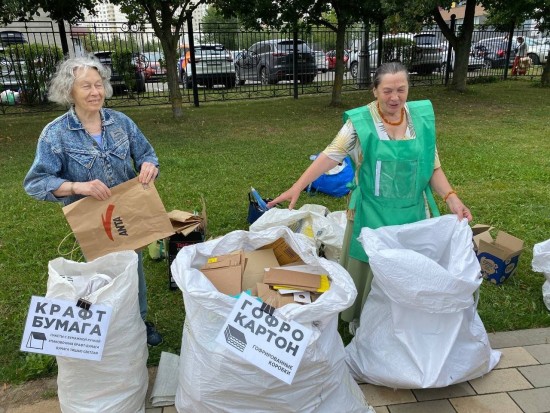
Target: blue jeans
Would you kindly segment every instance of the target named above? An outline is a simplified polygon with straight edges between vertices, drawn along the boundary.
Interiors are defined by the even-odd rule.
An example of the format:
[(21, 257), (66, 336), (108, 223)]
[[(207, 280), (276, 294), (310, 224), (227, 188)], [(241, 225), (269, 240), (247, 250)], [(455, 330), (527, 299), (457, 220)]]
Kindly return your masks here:
[(147, 310), (147, 290), (145, 277), (143, 265), (143, 260), (142, 251), (137, 252), (138, 256), (138, 297), (140, 312), (141, 316), (144, 321), (146, 320)]

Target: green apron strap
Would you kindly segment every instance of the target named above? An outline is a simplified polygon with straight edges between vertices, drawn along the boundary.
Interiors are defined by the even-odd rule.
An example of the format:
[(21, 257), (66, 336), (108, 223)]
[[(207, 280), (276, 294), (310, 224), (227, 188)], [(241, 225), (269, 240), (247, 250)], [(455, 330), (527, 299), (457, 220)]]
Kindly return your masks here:
[(425, 190), (425, 194), (429, 208), (431, 212), (432, 217), (438, 217), (440, 216), (440, 212), (435, 201), (431, 187), (428, 185)]

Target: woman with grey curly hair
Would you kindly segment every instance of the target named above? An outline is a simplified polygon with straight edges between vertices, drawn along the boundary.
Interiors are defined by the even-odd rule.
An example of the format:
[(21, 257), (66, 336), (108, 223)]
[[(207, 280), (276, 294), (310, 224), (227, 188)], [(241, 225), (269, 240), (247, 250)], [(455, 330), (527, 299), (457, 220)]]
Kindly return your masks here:
[[(158, 177), (159, 163), (154, 149), (135, 123), (126, 114), (103, 107), (106, 98), (112, 96), (113, 90), (109, 81), (110, 71), (94, 57), (77, 57), (67, 59), (60, 64), (50, 84), (49, 97), (51, 101), (71, 106), (68, 111), (51, 122), (44, 128), (38, 141), (35, 159), (24, 180), (24, 188), (29, 195), (39, 200), (59, 202), (66, 205), (88, 195), (98, 200), (107, 200), (111, 195), (111, 188), (138, 176), (139, 182), (146, 184)], [(139, 253), (139, 301), (141, 316), (145, 320), (147, 311), (146, 288), (141, 253)], [(151, 322), (145, 322), (147, 329), (147, 342), (151, 345), (159, 345), (163, 340)]]
[(84, 71), (91, 69), (95, 69), (101, 77), (103, 83), (103, 87), (105, 91), (105, 98), (110, 98), (113, 94), (113, 90), (110, 81), (111, 72), (109, 68), (104, 66), (94, 55), (84, 57), (78, 57), (62, 61), (59, 65), (55, 74), (50, 81), (49, 88), (48, 97), (51, 102), (57, 103), (68, 106), (72, 105), (74, 101), (71, 94), (76, 77), (75, 76), (76, 70), (80, 69)]

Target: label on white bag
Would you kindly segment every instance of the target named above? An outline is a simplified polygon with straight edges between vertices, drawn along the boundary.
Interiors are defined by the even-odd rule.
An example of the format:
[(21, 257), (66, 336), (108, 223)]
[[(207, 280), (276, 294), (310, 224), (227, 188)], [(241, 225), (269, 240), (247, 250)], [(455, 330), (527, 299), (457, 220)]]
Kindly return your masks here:
[(286, 321), (279, 317), (270, 314), (262, 309), (262, 303), (249, 295), (242, 293), (236, 303), (215, 340), (227, 349), (261, 369), (286, 383), (291, 384), (301, 361), (312, 334), (311, 330), (292, 320)]
[(110, 320), (112, 308), (98, 304), (92, 304), (89, 309), (80, 308), (73, 301), (32, 296), (20, 349), (21, 351), (90, 360), (101, 360)]

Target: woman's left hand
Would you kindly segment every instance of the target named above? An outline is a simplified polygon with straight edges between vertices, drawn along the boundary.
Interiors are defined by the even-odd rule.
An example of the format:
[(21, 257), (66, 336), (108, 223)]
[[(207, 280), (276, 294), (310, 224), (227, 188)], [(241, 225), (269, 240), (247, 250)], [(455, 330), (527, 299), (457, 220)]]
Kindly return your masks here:
[(462, 202), (459, 197), (454, 194), (447, 199), (447, 204), (450, 211), (458, 216), (459, 220), (466, 218), (469, 222), (473, 219), (472, 215), (470, 211)]
[(143, 184), (147, 184), (149, 183), (157, 177), (158, 173), (158, 168), (152, 163), (148, 162), (144, 162), (141, 167), (140, 173), (138, 179), (139, 182)]

